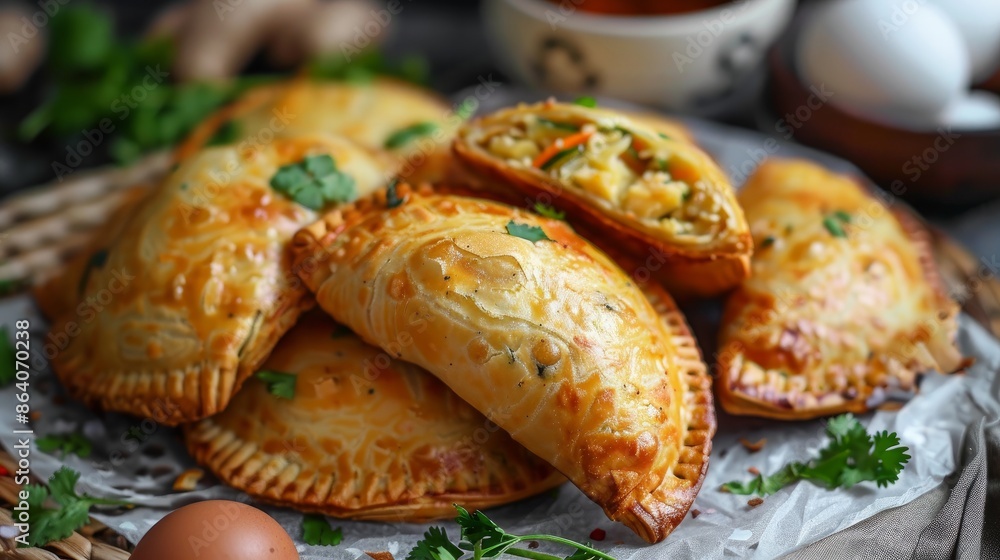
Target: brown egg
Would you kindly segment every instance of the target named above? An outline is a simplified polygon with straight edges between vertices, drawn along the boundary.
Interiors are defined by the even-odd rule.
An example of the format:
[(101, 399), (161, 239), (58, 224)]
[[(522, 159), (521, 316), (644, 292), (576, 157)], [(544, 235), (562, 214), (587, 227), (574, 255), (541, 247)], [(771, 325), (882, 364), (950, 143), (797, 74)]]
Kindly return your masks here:
[(170, 513), (150, 529), (139, 543), (130, 560), (299, 560), (299, 555), (293, 542), (286, 532), (274, 519), (256, 508), (237, 502), (221, 500), (213, 500), (188, 505)]

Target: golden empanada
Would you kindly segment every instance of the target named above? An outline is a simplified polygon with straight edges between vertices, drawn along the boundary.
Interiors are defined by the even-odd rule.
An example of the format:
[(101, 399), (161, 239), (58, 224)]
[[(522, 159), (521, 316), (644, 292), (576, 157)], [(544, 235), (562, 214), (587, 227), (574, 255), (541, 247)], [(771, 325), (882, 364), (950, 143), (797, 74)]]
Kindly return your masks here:
[(963, 363), (954, 345), (958, 307), (942, 291), (924, 230), (903, 210), (893, 213), (852, 179), (834, 174), (809, 162), (770, 160), (763, 163), (739, 194), (758, 248), (752, 263), (752, 276), (729, 297), (724, 315), (716, 386), (720, 401), (727, 412), (783, 419), (803, 419), (849, 411), (863, 412), (884, 398), (885, 387), (912, 388), (917, 373), (931, 369), (951, 373)]
[(471, 122), (460, 129), (453, 148), (463, 168), (489, 188), (518, 191), (530, 208), (536, 201), (556, 206), (593, 233), (588, 236), (601, 246), (618, 248), (644, 260), (652, 255), (655, 270), (673, 291), (709, 296), (734, 286), (747, 276), (752, 245), (747, 224), (727, 178), (707, 154), (685, 139), (669, 138), (643, 122), (612, 111), (549, 102), (503, 110)]
[[(46, 343), (53, 367), (70, 394), (100, 408), (148, 416), (170, 425), (198, 419), (222, 410), (242, 381), (257, 368), (281, 335), (294, 323), (303, 308), (312, 306), (311, 298), (291, 270), (287, 244), (296, 230), (315, 219), (316, 213), (269, 186), (280, 167), (331, 157), (339, 172), (353, 180), (353, 189), (362, 196), (383, 182), (383, 161), (346, 140), (328, 135), (275, 141), (259, 148), (210, 148), (187, 160), (134, 209), (126, 224), (108, 247), (93, 247), (78, 288), (79, 304), (56, 321)], [(316, 188), (309, 166), (299, 177), (310, 190)]]
[(649, 284), (650, 300), (619, 267), (563, 223), (493, 202), (456, 196), (412, 194), (387, 202), (381, 194), (331, 214), (297, 234), (293, 243), (297, 269), (323, 309), (367, 341), (400, 358), (424, 367), (531, 451), (560, 470), (613, 519), (623, 522), (649, 542), (662, 541), (683, 518), (704, 479), (715, 424), (708, 377), (698, 350), (681, 314), (663, 289)]
[(343, 136), (369, 149), (385, 150), (394, 156), (396, 163), (393, 173), (414, 182), (435, 180), (443, 175), (450, 155), (450, 144), (461, 118), (451, 113), (447, 101), (434, 93), (401, 81), (385, 78), (359, 83), (313, 80), (306, 77), (256, 87), (200, 125), (178, 149), (177, 157), (182, 160), (214, 142), (254, 145), (270, 142), (274, 138), (286, 138), (317, 133), (329, 133)]
[(279, 343), (262, 368), (284, 382), (291, 398), (271, 394), (265, 381), (250, 379), (223, 412), (185, 428), (186, 444), (194, 457), (230, 486), (268, 502), (338, 517), (393, 521), (420, 521), (454, 516), (454, 502), (470, 508), (484, 508), (514, 501), (556, 486), (566, 480), (555, 469), (523, 448), (434, 377), (416, 366), (389, 357), (386, 353), (367, 344), (319, 312), (308, 313)]

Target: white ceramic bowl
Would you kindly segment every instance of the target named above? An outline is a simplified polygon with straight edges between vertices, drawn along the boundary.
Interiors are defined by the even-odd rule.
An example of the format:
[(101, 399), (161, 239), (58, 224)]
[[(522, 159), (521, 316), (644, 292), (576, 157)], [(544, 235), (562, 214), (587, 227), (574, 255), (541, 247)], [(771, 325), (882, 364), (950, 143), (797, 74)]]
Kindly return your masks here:
[(503, 70), (514, 78), (539, 89), (567, 92), (589, 92), (672, 109), (697, 113), (734, 95), (760, 65), (767, 50), (788, 23), (794, 10), (796, 0), (737, 0), (707, 10), (677, 15), (624, 17), (588, 13), (576, 8), (587, 0), (562, 0), (559, 4), (543, 0), (484, 0), (483, 14), (491, 46)]

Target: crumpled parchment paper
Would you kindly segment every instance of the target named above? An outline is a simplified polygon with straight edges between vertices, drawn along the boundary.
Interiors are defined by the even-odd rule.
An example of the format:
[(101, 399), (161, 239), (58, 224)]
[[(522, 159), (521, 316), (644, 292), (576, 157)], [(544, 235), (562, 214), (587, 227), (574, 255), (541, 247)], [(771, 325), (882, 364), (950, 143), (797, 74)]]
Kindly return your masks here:
[[(867, 482), (849, 490), (828, 491), (804, 482), (782, 490), (754, 508), (747, 506), (747, 497), (722, 493), (717, 488), (728, 480), (749, 478), (749, 466), (769, 474), (792, 460), (805, 460), (825, 444), (823, 421), (786, 423), (721, 415), (708, 476), (693, 508), (701, 513), (696, 519), (690, 514), (666, 541), (649, 547), (623, 526), (611, 522), (571, 484), (527, 500), (487, 511), (491, 518), (513, 534), (553, 533), (584, 542), (595, 527), (606, 530), (606, 540), (595, 545), (620, 559), (774, 558), (849, 526), (876, 513), (909, 502), (940, 484), (953, 470), (965, 427), (985, 415), (1000, 416), (1000, 395), (991, 393), (989, 380), (1000, 368), (1000, 343), (970, 319), (961, 318), (961, 349), (978, 361), (965, 375), (926, 375), (921, 393), (896, 412), (878, 412), (861, 417), (870, 430), (896, 431), (912, 457), (897, 483), (882, 490)], [(60, 389), (40, 353), (46, 337), (45, 324), (27, 295), (0, 301), (0, 323), (12, 326), (15, 320), (27, 318), (32, 322), (32, 409), (42, 414), (33, 424), (36, 436), (81, 429), (96, 444), (91, 458), (49, 456), (35, 449), (31, 456), (32, 473), (43, 480), (64, 464), (82, 473), (79, 490), (96, 495), (123, 498), (141, 506), (118, 515), (94, 515), (134, 542), (171, 509), (202, 499), (221, 498), (250, 501), (247, 496), (223, 486), (207, 474), (194, 492), (173, 492), (170, 484), (183, 470), (197, 466), (187, 455), (176, 430), (157, 425), (154, 420), (90, 412), (78, 404), (59, 398)], [(353, 522), (330, 519), (333, 527), (342, 527), (345, 541), (337, 547), (312, 547), (301, 544), (301, 515), (291, 510), (262, 506), (297, 540), (303, 560), (364, 558), (363, 551), (388, 551), (402, 560), (429, 525)], [(732, 176), (761, 155), (812, 157), (837, 168), (839, 161), (801, 147), (782, 144), (773, 152), (760, 134), (693, 122), (698, 138)], [(9, 452), (15, 443), (14, 390), (0, 390), (0, 442)], [(690, 316), (711, 365), (714, 312)], [(752, 455), (739, 442), (740, 436), (752, 441), (767, 438), (766, 447)], [(438, 523), (457, 539), (458, 527), (450, 521)]]

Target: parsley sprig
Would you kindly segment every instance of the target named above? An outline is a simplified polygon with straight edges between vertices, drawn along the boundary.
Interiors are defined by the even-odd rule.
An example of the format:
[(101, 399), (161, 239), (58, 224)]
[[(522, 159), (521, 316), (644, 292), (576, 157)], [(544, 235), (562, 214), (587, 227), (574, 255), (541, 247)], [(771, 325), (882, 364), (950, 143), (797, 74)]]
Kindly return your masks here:
[[(431, 527), (408, 555), (406, 560), (458, 560), (468, 552), (472, 553), (471, 560), (498, 557), (504, 554), (537, 560), (615, 560), (613, 557), (594, 548), (587, 544), (581, 544), (566, 538), (545, 534), (528, 535), (518, 536), (505, 531), (483, 513), (478, 511), (471, 513), (459, 505), (455, 505), (458, 512), (456, 520), (461, 530), (460, 541), (457, 546), (449, 540), (444, 529), (436, 527)], [(563, 557), (521, 548), (514, 548), (517, 544), (532, 541), (546, 541), (566, 546), (574, 549), (573, 554)]]
[(558, 220), (565, 220), (565, 212), (559, 210), (552, 206), (537, 201), (533, 207), (535, 212), (545, 217)]
[(357, 194), (355, 181), (350, 175), (338, 170), (335, 160), (329, 154), (306, 156), (302, 161), (282, 166), (271, 179), (270, 184), (273, 189), (284, 194), (296, 202), (313, 210), (321, 210), (326, 204), (347, 202), (354, 199)]
[(551, 241), (544, 231), (541, 227), (533, 226), (526, 224), (516, 223), (511, 219), (506, 226), (506, 230), (511, 235), (533, 242), (544, 240)]
[[(76, 530), (88, 523), (90, 508), (94, 506), (132, 506), (127, 502), (119, 500), (98, 498), (87, 495), (76, 494), (75, 487), (80, 477), (79, 473), (64, 466), (54, 473), (48, 484), (48, 488), (39, 484), (32, 484), (25, 486), (31, 530), (27, 538), (28, 546), (43, 546), (50, 542), (67, 538)], [(45, 505), (50, 497), (59, 507), (52, 508)]]
[(40, 451), (47, 453), (59, 452), (63, 459), (69, 454), (74, 454), (81, 458), (88, 458), (92, 451), (92, 442), (79, 432), (67, 432), (69, 433), (54, 434), (38, 438), (36, 441), (36, 445)]
[(304, 516), (302, 523), (302, 537), (303, 541), (310, 545), (317, 546), (335, 546), (341, 543), (343, 538), (343, 533), (340, 527), (333, 529), (324, 516), (311, 514)]
[(277, 397), (287, 399), (293, 399), (295, 395), (297, 376), (293, 374), (269, 370), (260, 370), (254, 376), (266, 384), (268, 392)]
[(800, 480), (810, 480), (829, 489), (848, 488), (865, 481), (874, 481), (880, 488), (896, 482), (901, 471), (910, 458), (907, 447), (901, 446), (897, 435), (886, 431), (869, 434), (861, 423), (851, 414), (844, 414), (830, 420), (825, 429), (831, 441), (819, 452), (819, 456), (806, 462), (792, 462), (770, 476), (760, 475), (746, 482), (734, 481), (722, 485), (724, 491), (744, 495), (754, 494), (766, 496)]

